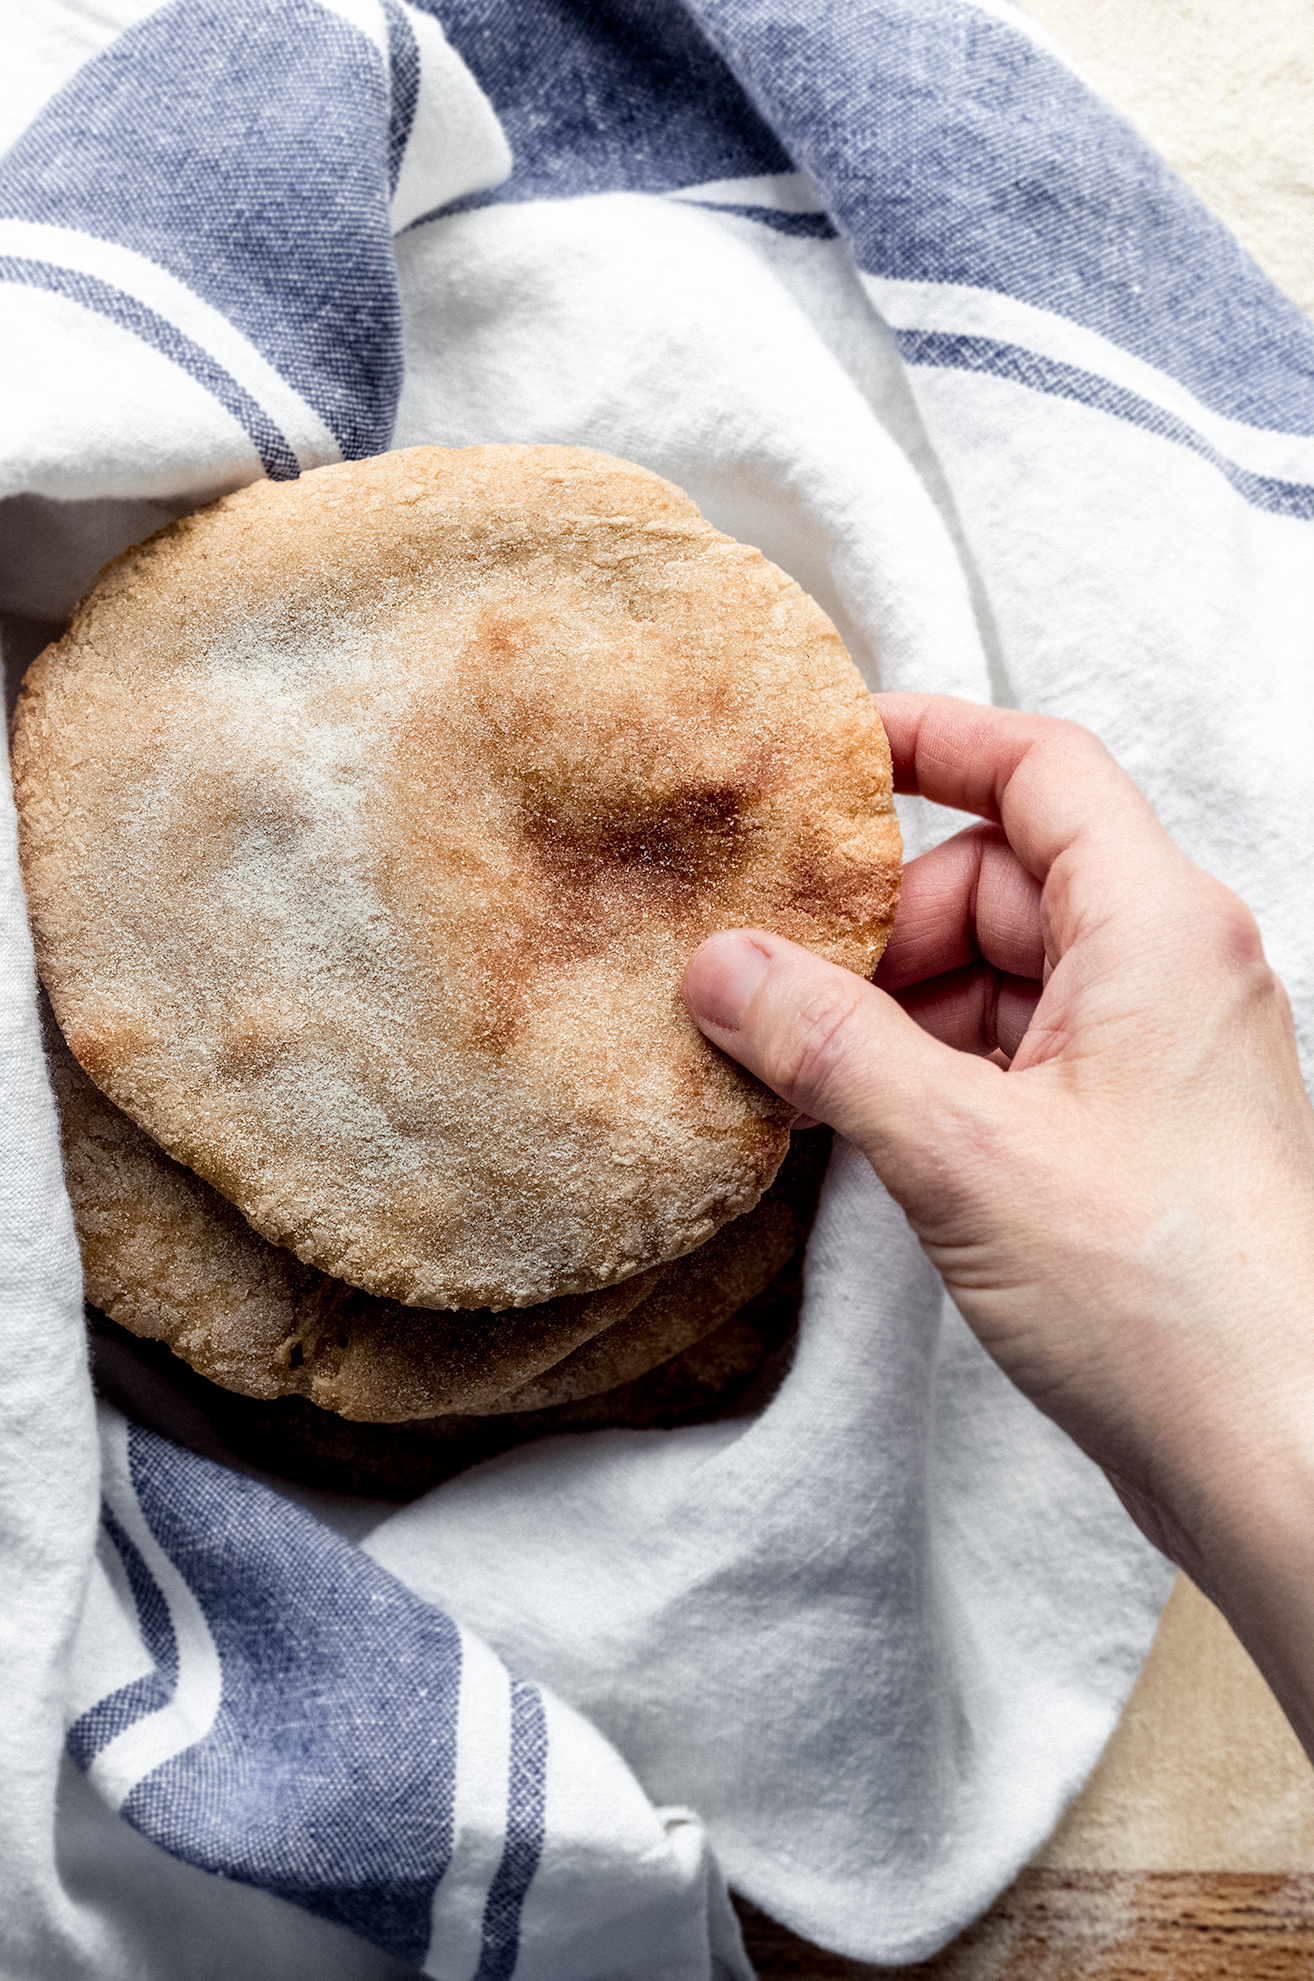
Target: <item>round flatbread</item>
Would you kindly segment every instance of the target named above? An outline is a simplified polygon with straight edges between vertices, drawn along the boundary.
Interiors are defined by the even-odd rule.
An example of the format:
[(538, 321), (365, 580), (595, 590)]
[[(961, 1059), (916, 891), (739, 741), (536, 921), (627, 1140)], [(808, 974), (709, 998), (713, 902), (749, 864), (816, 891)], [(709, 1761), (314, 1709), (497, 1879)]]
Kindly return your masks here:
[(506, 1310), (615, 1286), (694, 1249), (757, 1201), (785, 1152), (790, 1111), (700, 1037), (679, 995), (685, 963), (709, 931), (761, 923), (869, 975), (894, 915), (899, 859), (888, 751), (874, 706), (828, 619), (782, 571), (710, 527), (681, 492), (643, 470), (579, 448), (503, 447), (404, 452), (248, 488), (179, 523), (111, 566), (24, 685), (13, 742), (23, 862), (41, 973), (73, 1053), (105, 1094), (272, 1242), (333, 1277), (404, 1305)]
[(47, 1055), (60, 1112), (65, 1171), (90, 1303), (134, 1334), (164, 1343), (201, 1375), (232, 1392), (262, 1400), (294, 1395), (357, 1423), (391, 1423), (489, 1413), (505, 1415), (554, 1409), (628, 1384), (719, 1328), (763, 1290), (803, 1243), (814, 1209), (827, 1152), (824, 1136), (801, 1136), (770, 1189), (749, 1213), (725, 1227), (701, 1250), (610, 1288), (504, 1314), (419, 1310), (367, 1294), (304, 1264), (258, 1235), (229, 1202), (193, 1172), (176, 1163), (87, 1079), (43, 1007)]

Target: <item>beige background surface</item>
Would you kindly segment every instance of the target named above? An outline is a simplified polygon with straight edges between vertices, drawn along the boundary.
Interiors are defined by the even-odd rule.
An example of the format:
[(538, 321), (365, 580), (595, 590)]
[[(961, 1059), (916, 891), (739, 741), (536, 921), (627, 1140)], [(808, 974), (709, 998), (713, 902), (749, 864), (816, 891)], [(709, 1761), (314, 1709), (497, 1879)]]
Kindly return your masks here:
[[(1027, 0), (1027, 9), (1086, 80), (1119, 107), (1227, 225), (1293, 300), (1314, 316), (1314, 0)], [(1314, 1772), (1259, 1673), (1219, 1613), (1183, 1578), (1175, 1589), (1140, 1681), (1094, 1777), (1036, 1863), (1062, 1870), (1314, 1872)]]
[(1120, 108), (1229, 227), (1279, 285), (1305, 310), (1314, 315), (1314, 0), (1026, 0), (1026, 9), (1089, 83)]
[(1179, 1578), (1143, 1673), (1095, 1774), (1035, 1863), (1055, 1870), (1314, 1872), (1314, 1771), (1263, 1679), (1219, 1612), (1184, 1578)]

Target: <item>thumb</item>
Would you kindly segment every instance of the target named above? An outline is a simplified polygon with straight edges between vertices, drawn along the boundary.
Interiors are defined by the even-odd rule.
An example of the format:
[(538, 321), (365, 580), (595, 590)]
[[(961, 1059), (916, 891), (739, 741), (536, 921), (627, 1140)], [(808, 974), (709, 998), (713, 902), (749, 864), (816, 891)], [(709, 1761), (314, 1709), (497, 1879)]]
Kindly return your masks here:
[(927, 1191), (945, 1186), (941, 1152), (951, 1120), (962, 1131), (972, 1124), (978, 1153), (1004, 1115), (1006, 1075), (989, 1062), (946, 1046), (921, 1029), (892, 998), (863, 979), (786, 939), (754, 929), (713, 935), (696, 952), (686, 974), (684, 992), (689, 1012), (707, 1037), (805, 1115), (829, 1124), (864, 1151), (891, 1192), (912, 1212)]

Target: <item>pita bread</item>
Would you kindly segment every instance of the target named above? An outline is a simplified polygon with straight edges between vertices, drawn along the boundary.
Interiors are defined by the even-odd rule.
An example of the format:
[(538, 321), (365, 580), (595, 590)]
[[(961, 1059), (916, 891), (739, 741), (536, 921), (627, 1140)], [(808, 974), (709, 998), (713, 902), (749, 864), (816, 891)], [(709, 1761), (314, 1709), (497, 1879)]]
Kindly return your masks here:
[[(788, 1146), (788, 1109), (702, 1040), (679, 997), (684, 965), (704, 935), (725, 925), (761, 923), (869, 975), (895, 913), (899, 853), (888, 752), (872, 702), (828, 619), (784, 573), (710, 527), (682, 493), (645, 470), (578, 448), (418, 449), (246, 489), (175, 525), (111, 566), (25, 683), (13, 739), (23, 864), (42, 976), (74, 1055), (113, 1104), (300, 1263), (389, 1303), (487, 1310), (448, 1330), (452, 1362), (491, 1367), (494, 1314), (614, 1289), (611, 1324), (652, 1269), (689, 1253), (758, 1201)], [(600, 1331), (599, 1309), (508, 1321), (519, 1343), (546, 1326), (544, 1368)], [(235, 1371), (218, 1331), (211, 1366)]]
[[(260, 1401), (220, 1388), (197, 1375), (160, 1343), (137, 1338), (93, 1310), (89, 1316), (96, 1387), (134, 1419), (220, 1463), (237, 1461), (322, 1490), (406, 1502), (474, 1465), (547, 1435), (619, 1428), (663, 1429), (756, 1411), (767, 1403), (789, 1367), (801, 1290), (801, 1252), (763, 1292), (703, 1339), (637, 1379), (600, 1395), (534, 1412), (487, 1415), (447, 1415), (391, 1425), (351, 1421), (318, 1409), (301, 1395)], [(825, 1146), (830, 1138), (817, 1132), (806, 1139)]]

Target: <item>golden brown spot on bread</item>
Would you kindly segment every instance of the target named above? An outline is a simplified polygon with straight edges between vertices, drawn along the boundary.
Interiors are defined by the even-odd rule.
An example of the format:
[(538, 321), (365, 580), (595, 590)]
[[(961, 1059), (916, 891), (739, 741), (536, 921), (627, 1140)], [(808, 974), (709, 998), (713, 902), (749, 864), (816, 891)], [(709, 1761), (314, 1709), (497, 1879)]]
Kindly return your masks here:
[(769, 788), (769, 781), (747, 775), (703, 785), (693, 783), (654, 802), (635, 802), (633, 793), (621, 793), (618, 802), (581, 805), (571, 792), (553, 793), (533, 788), (525, 794), (522, 818), (527, 847), (546, 875), (556, 904), (577, 904), (581, 913), (594, 913), (597, 893), (617, 890), (631, 913), (659, 912), (679, 919), (725, 882), (745, 857), (755, 809)]
[(477, 636), (470, 648), (484, 664), (484, 670), (491, 678), (532, 648), (535, 630), (531, 621), (490, 607), (481, 615)]
[(98, 1085), (103, 1085), (138, 1055), (149, 1049), (153, 1037), (151, 1025), (139, 1014), (102, 1010), (86, 1018), (69, 1029), (69, 1044), (78, 1062)]
[(866, 926), (892, 916), (897, 902), (897, 882), (890, 874), (867, 863), (849, 862), (839, 863), (832, 857), (803, 861), (795, 868), (782, 904), (786, 911), (795, 910), (817, 923)]
[(283, 1002), (267, 999), (228, 1004), (221, 1025), (221, 1046), (216, 1058), (217, 1069), (221, 1074), (240, 1079), (268, 1071), (280, 1056), (292, 1046), (300, 1029), (298, 1015)]

